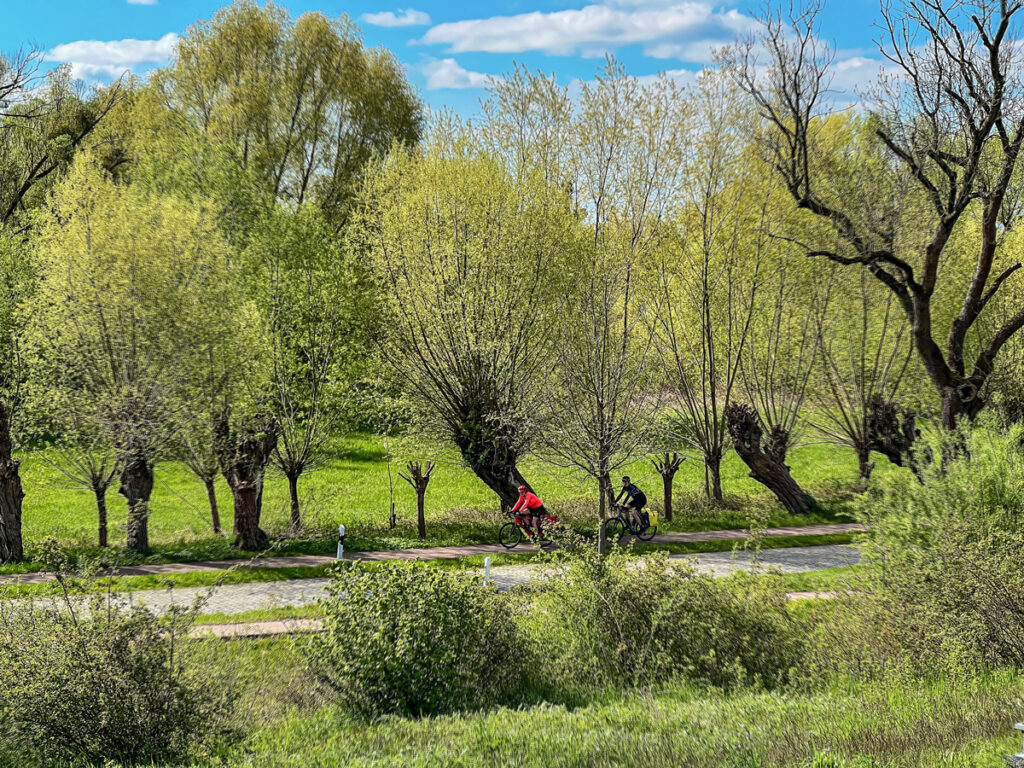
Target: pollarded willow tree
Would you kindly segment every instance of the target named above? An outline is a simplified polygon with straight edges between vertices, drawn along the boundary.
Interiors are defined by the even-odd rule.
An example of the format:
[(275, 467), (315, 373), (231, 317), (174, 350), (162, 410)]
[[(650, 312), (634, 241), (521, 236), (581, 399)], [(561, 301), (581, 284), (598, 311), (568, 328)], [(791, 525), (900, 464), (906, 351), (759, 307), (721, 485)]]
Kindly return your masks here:
[[(1001, 230), (1012, 226), (1020, 208), (1014, 189), (1024, 131), (1024, 88), (1018, 22), (1024, 4), (1014, 1), (907, 0), (881, 8), (885, 38), (880, 48), (891, 70), (870, 97), (872, 137), (881, 163), (868, 169), (872, 177), (872, 203), (838, 194), (831, 177), (837, 172), (837, 151), (823, 132), (829, 64), (833, 55), (816, 34), (817, 3), (804, 8), (786, 23), (779, 14), (768, 18), (760, 39), (735, 48), (726, 58), (738, 82), (754, 99), (764, 119), (763, 140), (766, 153), (799, 209), (810, 213), (834, 232), (806, 245), (808, 255), (863, 268), (894, 294), (909, 322), (916, 353), (941, 401), (943, 426), (952, 430), (962, 417), (974, 418), (986, 405), (985, 388), (1002, 347), (1024, 326), (1024, 307), (1018, 307), (997, 327), (987, 332), (978, 319), (1021, 265), (1002, 246)], [(974, 254), (970, 278), (960, 283), (950, 245), (962, 235), (969, 235)], [(936, 324), (942, 292), (959, 293), (958, 307), (942, 342), (943, 329)], [(908, 187), (923, 203), (909, 211), (905, 203)], [(981, 223), (971, 234), (972, 219)], [(921, 226), (930, 230), (918, 239)]]
[(235, 336), (240, 313), (226, 259), (228, 246), (218, 232), (213, 208), (112, 183), (88, 156), (81, 157), (55, 192), (49, 209), (40, 217), (37, 250), (40, 277), (27, 336), (33, 363), (32, 389), (40, 411), (51, 411), (58, 422), (69, 412), (84, 420), (113, 446), (120, 471), (120, 491), (128, 503), (127, 547), (143, 553), (148, 550), (149, 501), (154, 482), (154, 464), (185, 422), (196, 366), (221, 339)]
[(676, 216), (677, 242), (660, 252), (658, 266), (660, 310), (657, 314), (655, 339), (662, 367), (666, 370), (670, 417), (666, 430), (668, 439), (700, 453), (705, 467), (705, 492), (709, 499), (722, 502), (721, 462), (729, 447), (728, 428), (723, 414), (733, 400), (740, 377), (740, 361), (750, 338), (764, 263), (771, 248), (767, 223), (773, 214), (772, 195), (763, 192), (759, 164), (749, 162), (749, 114), (738, 92), (719, 72), (705, 72), (688, 94), (692, 114), (686, 125), (683, 183)]
[(811, 389), (810, 399), (815, 406), (812, 426), (828, 442), (852, 448), (857, 455), (860, 481), (867, 482), (873, 470), (872, 451), (880, 451), (896, 464), (902, 465), (911, 461), (908, 447), (895, 451), (896, 445), (913, 439), (913, 426), (908, 436), (902, 428), (902, 418), (899, 433), (894, 442), (892, 429), (881, 429), (883, 412), (893, 408), (910, 381), (909, 370), (913, 353), (907, 323), (892, 294), (865, 273), (834, 275), (819, 303), (812, 308), (818, 349), (818, 376)]
[(42, 53), (32, 50), (12, 56), (0, 55), (0, 562), (21, 560), (23, 553), (21, 522), (23, 492), (18, 461), (15, 457), (26, 374), (25, 358), (22, 352), (24, 331), (22, 310), (32, 294), (34, 279), (28, 238), (32, 229), (29, 212), (45, 200), (46, 193), (121, 97), (120, 82), (91, 93), (73, 81), (66, 66), (42, 75)]
[(600, 548), (604, 548), (604, 524), (609, 503), (615, 499), (610, 475), (647, 448), (660, 404), (653, 369), (653, 322), (658, 297), (653, 278), (657, 252), (667, 241), (663, 220), (677, 191), (682, 165), (684, 103), (674, 82), (662, 76), (647, 84), (628, 75), (611, 59), (594, 83), (585, 84), (565, 132), (565, 184), (571, 195), (577, 235), (574, 275), (546, 402), (544, 454), (549, 460), (576, 469), (596, 482), (599, 496)]
[(388, 300), (390, 337), (387, 356), (418, 401), (424, 417), (458, 448), (465, 463), (507, 506), (515, 502), (524, 479), (517, 464), (531, 440), (530, 424), (548, 376), (568, 278), (567, 255), (574, 247), (570, 212), (564, 195), (535, 172), (513, 176), (502, 159), (485, 151), (458, 126), (442, 126), (418, 151), (396, 151), (368, 178), (362, 211), (355, 223), (358, 248), (372, 257)]

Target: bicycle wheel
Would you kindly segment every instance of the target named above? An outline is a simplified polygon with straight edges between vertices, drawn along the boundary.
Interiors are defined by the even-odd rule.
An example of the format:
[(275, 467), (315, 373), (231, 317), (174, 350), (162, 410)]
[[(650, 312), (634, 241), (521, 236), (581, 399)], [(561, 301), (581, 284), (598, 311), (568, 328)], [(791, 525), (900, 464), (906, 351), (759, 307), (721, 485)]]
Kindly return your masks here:
[(618, 518), (611, 518), (604, 523), (604, 530), (606, 541), (612, 545), (617, 545), (626, 532), (621, 520)]
[(645, 542), (651, 541), (657, 532), (657, 525), (648, 525), (643, 531), (636, 534), (638, 539)]
[(500, 528), (498, 538), (501, 545), (509, 549), (516, 547), (523, 540), (523, 533), (521, 528), (514, 522), (508, 521)]

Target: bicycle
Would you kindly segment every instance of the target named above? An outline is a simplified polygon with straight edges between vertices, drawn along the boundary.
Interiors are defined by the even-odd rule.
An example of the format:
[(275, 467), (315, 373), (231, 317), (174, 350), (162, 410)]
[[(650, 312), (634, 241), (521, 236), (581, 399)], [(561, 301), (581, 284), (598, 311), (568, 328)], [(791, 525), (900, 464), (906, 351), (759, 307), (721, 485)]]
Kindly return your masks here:
[[(507, 549), (512, 549), (522, 542), (526, 537), (532, 541), (537, 541), (537, 534), (533, 524), (532, 514), (519, 512), (506, 512), (507, 517), (512, 518), (501, 526), (498, 536), (499, 543)], [(558, 523), (557, 516), (545, 511), (541, 516), (542, 528)], [(553, 544), (543, 533), (538, 543), (542, 547)]]
[(632, 508), (625, 505), (611, 505), (615, 515), (607, 520), (604, 525), (605, 539), (616, 544), (627, 535), (631, 535), (644, 542), (650, 541), (657, 534), (657, 513), (640, 511), (641, 524), (637, 523), (632, 514)]

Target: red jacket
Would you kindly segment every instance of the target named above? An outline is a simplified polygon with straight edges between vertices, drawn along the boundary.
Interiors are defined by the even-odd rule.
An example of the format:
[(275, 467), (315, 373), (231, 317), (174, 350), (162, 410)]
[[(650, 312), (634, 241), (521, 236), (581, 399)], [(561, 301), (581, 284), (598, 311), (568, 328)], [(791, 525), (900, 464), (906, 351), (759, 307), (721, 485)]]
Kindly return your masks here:
[(542, 506), (542, 502), (536, 495), (528, 491), (524, 493), (521, 493), (518, 500), (512, 509), (512, 512), (515, 512), (521, 508), (525, 509), (536, 509)]

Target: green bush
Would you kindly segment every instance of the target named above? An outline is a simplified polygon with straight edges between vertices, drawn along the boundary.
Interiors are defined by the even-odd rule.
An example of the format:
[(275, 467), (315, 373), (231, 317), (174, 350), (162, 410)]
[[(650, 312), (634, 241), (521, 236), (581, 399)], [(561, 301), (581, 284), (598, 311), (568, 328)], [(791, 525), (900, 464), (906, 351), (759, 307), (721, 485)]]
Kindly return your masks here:
[(975, 671), (985, 668), (1024, 666), (1024, 502), (1024, 461), (1018, 428), (1005, 435), (990, 429), (980, 429), (936, 446), (935, 455), (947, 455), (946, 466), (931, 466), (920, 483), (906, 473), (893, 473), (864, 499), (861, 518), (872, 528), (861, 549), (870, 566), (865, 582), (855, 587), (861, 595), (832, 609), (830, 619), (819, 624), (815, 655), (828, 671), (879, 672), (896, 666), (920, 673)]
[(722, 686), (754, 680), (773, 685), (785, 679), (798, 658), (800, 645), (796, 627), (787, 614), (785, 591), (771, 579), (724, 580), (698, 573), (692, 566), (661, 553), (638, 558), (628, 550), (615, 550), (601, 557), (592, 545), (579, 542), (557, 553), (521, 621), (545, 683), (563, 692), (652, 683), (676, 676)]
[(192, 662), (197, 641), (187, 638), (193, 611), (184, 609), (159, 618), (140, 607), (129, 610), (104, 595), (87, 601), (66, 595), (62, 599), (29, 603), (0, 597), (0, 752), (16, 765), (135, 763), (179, 758), (225, 734), (233, 699)]
[(341, 697), (343, 704), (362, 717), (375, 718), (389, 713), (419, 716), (490, 704), (499, 700), (519, 683), (523, 660), (508, 602), (474, 576), (429, 567), (419, 562), (388, 562), (375, 569), (358, 562), (337, 565), (322, 605), (325, 631), (310, 643), (311, 664), (316, 674)]

